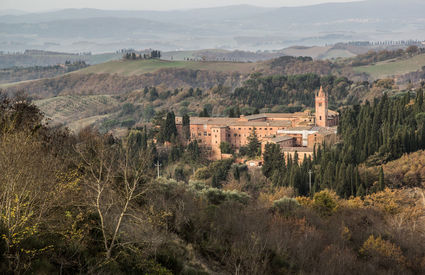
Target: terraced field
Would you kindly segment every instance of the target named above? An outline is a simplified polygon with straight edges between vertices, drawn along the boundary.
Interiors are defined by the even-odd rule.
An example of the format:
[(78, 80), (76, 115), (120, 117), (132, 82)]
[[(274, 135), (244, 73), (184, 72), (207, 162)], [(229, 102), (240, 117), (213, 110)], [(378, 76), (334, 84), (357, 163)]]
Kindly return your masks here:
[(422, 55), (415, 56), (411, 58), (399, 60), (398, 59), (394, 59), (382, 62), (379, 62), (373, 65), (357, 67), (353, 69), (357, 72), (364, 72), (370, 75), (376, 79), (405, 74), (410, 72), (414, 72), (421, 69), (425, 64), (425, 54), (420, 54)]
[(73, 95), (66, 96), (61, 96), (40, 100), (34, 102), (46, 116), (46, 117), (52, 121), (49, 123), (54, 125), (59, 123), (67, 125), (72, 131), (77, 131), (84, 127), (92, 124), (101, 119), (107, 117), (106, 113), (111, 113), (115, 111), (119, 108), (119, 101), (111, 96), (107, 95), (79, 96)]
[(118, 74), (128, 76), (133, 75), (137, 75), (154, 72), (160, 69), (171, 68), (177, 68), (199, 70), (208, 70), (222, 72), (233, 72), (250, 73), (259, 65), (256, 63), (230, 62), (212, 62), (190, 61), (177, 61), (155, 60), (131, 60), (125, 61), (121, 60), (119, 61), (112, 61), (88, 67), (73, 73), (95, 73), (102, 74), (100, 73)]

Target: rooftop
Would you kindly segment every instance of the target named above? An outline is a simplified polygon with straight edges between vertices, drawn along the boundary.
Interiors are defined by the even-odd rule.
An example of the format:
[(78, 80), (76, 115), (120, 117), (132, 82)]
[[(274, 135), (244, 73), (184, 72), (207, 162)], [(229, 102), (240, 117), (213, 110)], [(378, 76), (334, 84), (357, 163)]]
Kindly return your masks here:
[[(251, 126), (255, 127), (257, 126), (261, 126), (268, 127), (266, 126), (277, 127), (288, 127), (292, 126), (291, 121), (284, 120), (272, 121), (250, 121), (238, 118), (218, 117), (190, 117), (190, 125), (206, 125), (206, 124), (214, 126), (212, 127), (227, 126)], [(176, 119), (176, 124), (181, 124), (182, 120), (179, 116)]]
[(294, 139), (293, 137), (284, 135), (282, 136), (278, 136), (271, 139), (272, 142), (277, 143), (285, 141)]
[(307, 153), (313, 153), (313, 148), (303, 147), (283, 147), (280, 149), (284, 152), (290, 152)]

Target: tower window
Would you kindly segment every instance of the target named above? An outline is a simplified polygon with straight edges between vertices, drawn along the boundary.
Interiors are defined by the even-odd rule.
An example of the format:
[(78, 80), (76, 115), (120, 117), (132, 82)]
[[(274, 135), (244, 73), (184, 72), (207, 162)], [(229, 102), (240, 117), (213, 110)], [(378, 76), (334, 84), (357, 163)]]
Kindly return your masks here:
[(322, 103), (319, 103), (319, 107), (322, 107)]
[(320, 115), (319, 120), (322, 120), (322, 116), (321, 117)]

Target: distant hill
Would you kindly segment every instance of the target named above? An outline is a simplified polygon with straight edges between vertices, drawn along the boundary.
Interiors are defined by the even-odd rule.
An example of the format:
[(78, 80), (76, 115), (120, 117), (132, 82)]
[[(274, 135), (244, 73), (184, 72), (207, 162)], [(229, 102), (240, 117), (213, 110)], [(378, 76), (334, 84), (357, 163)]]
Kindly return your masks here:
[(425, 68), (425, 53), (420, 55), (411, 57), (412, 58), (393, 59), (366, 66), (355, 67), (354, 70), (358, 72), (366, 73), (372, 76), (373, 79), (378, 79), (382, 78), (398, 76), (410, 73), (412, 72), (421, 71), (424, 66)]
[(60, 64), (65, 64), (66, 61), (76, 62), (79, 61), (83, 61), (89, 64), (96, 64), (118, 59), (122, 57), (122, 54), (115, 53), (95, 54), (77, 54), (57, 52), (35, 51), (30, 50), (29, 52), (28, 50), (23, 53), (14, 53), (10, 54), (4, 53), (0, 53), (0, 69), (19, 67), (46, 66), (52, 66)]
[(80, 70), (76, 73), (81, 74), (92, 73), (101, 74), (105, 73), (110, 74), (117, 74), (126, 76), (137, 75), (156, 72), (162, 69), (178, 69), (201, 70), (220, 72), (228, 73), (235, 72), (239, 72), (244, 74), (248, 74), (261, 68), (261, 64), (242, 62), (198, 61), (171, 61), (151, 59), (147, 60), (124, 61), (120, 60), (116, 61), (112, 61), (96, 65)]
[(423, 17), (425, 9), (425, 2), (413, 0), (401, 1), (368, 0), (355, 2), (326, 4), (298, 7), (263, 8), (244, 5), (203, 9), (168, 11), (109, 11), (90, 9), (71, 9), (52, 12), (0, 16), (0, 50), (7, 51), (23, 50), (29, 48), (41, 48), (50, 50), (78, 52), (86, 51), (99, 52), (107, 52), (122, 48), (156, 48), (165, 51), (206, 49), (211, 48), (253, 50), (265, 50), (280, 49), (294, 45), (306, 46), (332, 44), (339, 42), (362, 41), (406, 40), (411, 39), (424, 40)]

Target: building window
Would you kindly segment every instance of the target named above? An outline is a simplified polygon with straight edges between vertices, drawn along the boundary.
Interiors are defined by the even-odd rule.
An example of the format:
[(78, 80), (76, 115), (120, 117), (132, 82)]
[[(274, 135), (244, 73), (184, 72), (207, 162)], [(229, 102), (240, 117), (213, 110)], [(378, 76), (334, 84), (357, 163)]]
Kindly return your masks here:
[(198, 136), (201, 136), (201, 133), (198, 133)]
[(320, 115), (319, 120), (322, 120), (322, 116), (321, 117)]
[(267, 128), (264, 128), (264, 130), (267, 130)]
[(320, 106), (318, 107), (322, 107), (322, 103), (317, 104)]
[(248, 129), (251, 130), (251, 128)]
[(211, 136), (211, 133), (208, 133), (208, 136)]
[(241, 130), (241, 128), (238, 128), (238, 130)]
[(204, 132), (204, 136), (207, 136), (207, 132)]

